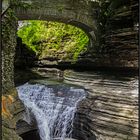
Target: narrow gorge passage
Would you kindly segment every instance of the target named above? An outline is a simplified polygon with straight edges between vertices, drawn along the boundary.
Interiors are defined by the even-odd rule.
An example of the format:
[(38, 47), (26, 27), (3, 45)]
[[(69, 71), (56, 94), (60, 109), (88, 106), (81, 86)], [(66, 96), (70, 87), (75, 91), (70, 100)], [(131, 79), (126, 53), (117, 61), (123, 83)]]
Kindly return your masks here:
[(66, 85), (55, 85), (55, 87), (48, 86), (40, 84), (31, 84), (27, 83), (18, 87), (17, 88), (19, 96), (19, 97), (24, 104), (26, 108), (26, 113), (25, 120), (29, 123), (33, 122), (33, 117), (34, 115), (36, 122), (37, 120), (37, 126), (39, 130), (40, 139), (43, 140), (67, 140), (64, 138), (72, 138), (73, 126), (73, 122), (77, 104), (83, 99), (85, 98), (86, 93), (84, 89), (80, 88), (78, 88)]
[[(2, 0), (2, 11), (1, 15), (2, 31), (2, 48), (1, 46), (2, 68), (1, 72), (2, 80), (2, 87), (1, 91), (2, 95), (2, 140), (140, 140), (138, 121), (138, 116), (139, 102), (138, 98), (139, 86), (138, 43), (139, 30), (138, 13), (139, 2), (136, 0), (48, 0)], [(49, 80), (53, 81), (48, 84)]]

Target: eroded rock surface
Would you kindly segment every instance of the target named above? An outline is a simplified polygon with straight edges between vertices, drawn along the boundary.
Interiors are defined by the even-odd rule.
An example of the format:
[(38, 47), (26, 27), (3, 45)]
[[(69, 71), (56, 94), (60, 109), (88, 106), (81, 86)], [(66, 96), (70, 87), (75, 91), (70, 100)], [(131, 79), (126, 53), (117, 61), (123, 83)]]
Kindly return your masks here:
[(2, 92), (4, 93), (8, 91), (9, 89), (14, 88), (14, 80), (13, 82), (14, 76), (14, 57), (15, 53), (16, 37), (16, 32), (17, 24), (16, 20), (17, 20), (14, 15), (14, 12), (9, 8), (5, 14), (5, 15), (2, 16)]
[(5, 140), (10, 140), (8, 139), (15, 140), (22, 140), (19, 136), (15, 131), (16, 127), (16, 124), (18, 120), (23, 118), (23, 113), (25, 108), (24, 107), (20, 100), (19, 101), (18, 95), (16, 89), (10, 89), (12, 90), (8, 90), (10, 91), (5, 94), (7, 95), (3, 95), (2, 98), (2, 139)]
[[(108, 74), (104, 74), (93, 72), (80, 72), (64, 71), (64, 82), (78, 85), (82, 86), (87, 90), (88, 94), (86, 98), (82, 101), (78, 107), (78, 111), (77, 111), (74, 123), (74, 132), (73, 134), (75, 138), (82, 140), (95, 140), (93, 139), (100, 140), (138, 140), (138, 82), (136, 76), (130, 76), (125, 73), (125, 76), (118, 74), (113, 74), (109, 76)], [(15, 89), (6, 94), (5, 98), (6, 100), (6, 110), (8, 109), (9, 111), (4, 111), (3, 116), (3, 127), (4, 131), (3, 137), (5, 138), (13, 134), (13, 140), (19, 138), (15, 131), (20, 135), (27, 132), (37, 129), (35, 122), (30, 125), (23, 119), (23, 114), (25, 113), (25, 109), (23, 105), (18, 98), (17, 93)], [(10, 113), (11, 119), (5, 117)], [(5, 106), (4, 109), (5, 110)]]
[(96, 73), (89, 74), (85, 73), (78, 73), (76, 72), (66, 71), (64, 75), (65, 82), (70, 83), (77, 84), (83, 86), (87, 89), (89, 94), (86, 99), (82, 101), (78, 108), (77, 116), (75, 122), (75, 135), (80, 138), (85, 140), (95, 134), (97, 138), (97, 140), (138, 140), (138, 83), (137, 78), (133, 77), (129, 77), (127, 76), (119, 78), (119, 76), (112, 75), (112, 76), (103, 75)]

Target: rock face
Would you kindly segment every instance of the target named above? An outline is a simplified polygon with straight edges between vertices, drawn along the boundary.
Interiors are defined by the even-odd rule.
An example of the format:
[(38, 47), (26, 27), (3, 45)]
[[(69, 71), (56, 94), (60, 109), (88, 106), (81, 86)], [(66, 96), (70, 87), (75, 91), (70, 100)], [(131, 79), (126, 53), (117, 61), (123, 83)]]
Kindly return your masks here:
[(32, 79), (36, 80), (37, 79), (48, 78), (55, 79), (53, 80), (59, 79), (60, 81), (63, 80), (63, 71), (60, 70), (55, 68), (33, 68), (31, 69), (22, 70), (20, 69), (16, 69), (14, 77), (15, 86), (18, 86), (23, 84), (27, 82)]
[(139, 27), (138, 20), (138, 1), (134, 0), (135, 1), (128, 0), (130, 1), (123, 0), (125, 1), (111, 1), (110, 7), (108, 8), (110, 11), (110, 15), (107, 17), (105, 27), (105, 32), (104, 36), (105, 44), (103, 48), (103, 54), (109, 57), (110, 63), (112, 66), (119, 67), (138, 67), (138, 25)]
[[(124, 1), (123, 3), (113, 4), (117, 7), (112, 6), (114, 1), (110, 1), (106, 10), (111, 11), (109, 15), (110, 16), (106, 16), (101, 14), (102, 6), (100, 8), (98, 3), (94, 3), (90, 2), (86, 4), (86, 1), (79, 0), (79, 1), (68, 3), (68, 1), (57, 1), (57, 10), (54, 7), (54, 2), (52, 5), (52, 1), (48, 1), (51, 7), (50, 9), (52, 12), (47, 12), (47, 17), (52, 17), (47, 19), (40, 16), (40, 12), (36, 12), (35, 6), (32, 10), (31, 5), (26, 10), (24, 3), (22, 6), (24, 7), (17, 9), (13, 9), (18, 11), (19, 16), (22, 19), (39, 19), (37, 18), (49, 20), (54, 19), (52, 20), (57, 20), (56, 15), (58, 16), (61, 15), (59, 21), (64, 16), (67, 22), (71, 24), (70, 20), (76, 20), (75, 26), (79, 26), (81, 28), (85, 28), (78, 24), (83, 23), (89, 27), (91, 27), (89, 31), (86, 27), (86, 30), (90, 32), (89, 34), (96, 29), (98, 30), (98, 35), (96, 31), (96, 36), (97, 40), (92, 42), (91, 41), (91, 46), (89, 49), (90, 56), (86, 55), (79, 59), (76, 65), (78, 66), (88, 66), (97, 67), (95, 66), (103, 67), (101, 66), (112, 67), (127, 68), (129, 67), (138, 69), (138, 25), (138, 1)], [(17, 18), (16, 20), (15, 14), (12, 9), (9, 8), (2, 16), (2, 78), (3, 92), (10, 89), (14, 87), (13, 76), (14, 78), (14, 61), (16, 42)], [(66, 67), (72, 64), (68, 62), (61, 62), (49, 61), (50, 63), (46, 66), (52, 65), (51, 66), (65, 65)], [(68, 9), (74, 5), (75, 9), (70, 9), (72, 13), (72, 17), (67, 19), (67, 15), (71, 16)], [(104, 31), (100, 32), (100, 25), (99, 28), (100, 20), (103, 25)], [(44, 66), (49, 60), (44, 60), (39, 64), (36, 65), (42, 65)], [(42, 0), (38, 3), (36, 2), (38, 1), (30, 3), (36, 4), (35, 3), (39, 4), (44, 4)], [(98, 17), (103, 16), (106, 22), (104, 22)], [(82, 7), (85, 11), (79, 11)], [(94, 19), (98, 24), (94, 24)], [(67, 11), (67, 14), (64, 14), (65, 10)], [(86, 21), (85, 18), (90, 18)], [(96, 51), (95, 49), (95, 45), (92, 44), (96, 44)], [(38, 15), (34, 15), (35, 12)], [(101, 39), (105, 41), (101, 42)], [(84, 15), (80, 13), (85, 13)], [(58, 12), (54, 12), (55, 10)], [(28, 16), (28, 12), (30, 13)], [(81, 17), (84, 16), (84, 18)], [(85, 5), (85, 10), (84, 8)]]
[[(54, 3), (50, 9), (48, 6), (48, 10), (41, 12), (41, 10), (37, 8), (29, 9), (27, 10), (23, 5), (23, 8), (15, 9), (19, 12), (21, 19), (36, 19), (53, 20), (65, 22), (82, 28), (86, 30), (88, 35), (94, 40), (91, 44), (91, 47), (95, 42), (98, 48), (97, 51), (94, 51), (95, 48), (89, 48), (89, 52), (94, 52), (88, 59), (87, 55), (79, 60), (80, 65), (87, 66), (82, 64), (86, 59), (85, 64), (90, 61), (89, 65), (98, 66), (116, 67), (127, 68), (129, 67), (138, 68), (138, 9), (138, 1), (124, 1), (120, 4), (121, 5), (111, 9), (113, 14), (105, 17), (106, 21), (104, 25), (105, 25), (105, 29), (102, 35), (103, 43), (101, 41), (101, 49), (100, 47), (99, 38), (100, 34), (96, 34), (101, 30), (93, 23), (97, 23), (97, 9), (92, 8), (92, 4), (86, 4), (81, 0), (76, 2), (72, 1), (63, 1), (65, 4), (63, 5), (61, 5), (61, 1), (57, 1), (57, 10)], [(85, 86), (89, 91), (89, 95), (87, 98), (79, 107), (77, 115), (77, 120), (75, 126), (77, 130), (78, 137), (82, 139), (82, 137), (86, 139), (95, 134), (99, 140), (105, 139), (110, 140), (125, 140), (123, 139), (132, 140), (137, 140), (138, 130), (138, 98), (135, 89), (138, 86), (133, 85), (133, 80), (127, 83), (123, 82), (119, 82), (115, 87), (116, 81), (110, 83), (106, 82), (106, 78), (101, 79), (103, 80), (96, 81), (93, 79), (88, 80), (83, 78), (73, 77), (69, 77), (65, 75), (66, 80), (73, 83), (85, 85)], [(17, 94), (12, 95), (12, 92), (8, 92), (9, 90), (14, 88), (14, 57), (15, 55), (16, 41), (17, 19), (12, 9), (10, 7), (2, 16), (2, 92), (4, 96), (2, 101), (6, 102), (1, 104), (3, 104), (3, 120), (2, 124), (3, 130), (3, 140), (9, 140), (10, 137), (13, 140), (20, 140), (19, 136), (15, 132), (15, 123), (23, 117), (19, 116), (21, 115), (24, 108), (18, 98)], [(66, 9), (65, 5), (70, 5)], [(69, 13), (69, 8), (71, 8), (71, 13)], [(44, 17), (44, 13), (49, 14)], [(120, 87), (122, 92), (118, 92)], [(73, 5), (75, 6), (75, 9), (72, 9)], [(97, 41), (95, 41), (95, 36), (97, 37)], [(131, 89), (130, 93), (127, 89)], [(83, 8), (83, 11), (78, 10)], [(100, 91), (97, 90), (100, 86)], [(79, 2), (82, 3), (80, 7)], [(58, 19), (57, 16), (62, 18)], [(110, 89), (109, 93), (107, 89)], [(53, 1), (48, 1), (51, 3)], [(9, 107), (11, 108), (9, 111)], [(8, 107), (8, 111), (6, 111)]]
[[(55, 2), (55, 9), (53, 6), (55, 1), (47, 1), (47, 3), (43, 1), (38, 2), (36, 1), (31, 1), (31, 5), (26, 10), (23, 8), (15, 8), (16, 15), (20, 19), (40, 19), (60, 21), (77, 26), (86, 31), (87, 34), (91, 40), (89, 46), (87, 54), (85, 56), (81, 56), (77, 62), (73, 67), (78, 67), (84, 65), (84, 66), (99, 67), (104, 67), (125, 68), (123, 67), (130, 68), (138, 68), (138, 9), (138, 1), (124, 0), (125, 1), (109, 0), (108, 2), (104, 1), (95, 2), (79, 0), (80, 1), (70, 2), (62, 0)], [(52, 56), (52, 58), (46, 56), (46, 59), (40, 60), (35, 63), (36, 66), (55, 66), (55, 67), (59, 65), (63, 67), (64, 66), (70, 66), (71, 62), (64, 61), (60, 60), (56, 60)], [(40, 6), (45, 6), (41, 9), (40, 11)], [(36, 9), (30, 7), (34, 7), (37, 5)], [(90, 35), (93, 33), (95, 35)], [(73, 7), (72, 9), (69, 7)], [(39, 10), (38, 12), (35, 10)]]
[(64, 74), (64, 78), (66, 83), (71, 83), (80, 85), (87, 89), (89, 94), (86, 99), (82, 101), (78, 108), (78, 111), (76, 117), (74, 126), (75, 128), (75, 136), (84, 140), (88, 140), (88, 139), (96, 134), (97, 140), (138, 140), (138, 83), (137, 78), (129, 77), (125, 76), (120, 79), (118, 75), (113, 75), (111, 76), (98, 74), (98, 73), (91, 74), (83, 73), (79, 73), (68, 71), (67, 70)]
[[(125, 75), (117, 74), (112, 74), (94, 73), (75, 72), (69, 71), (64, 71), (64, 82), (78, 85), (82, 86), (87, 90), (88, 94), (86, 98), (78, 106), (78, 108), (74, 122), (74, 130), (73, 137), (77, 139), (84, 140), (138, 140), (137, 135), (138, 137), (138, 84), (137, 77), (133, 76), (129, 76), (126, 72)], [(5, 103), (8, 104), (2, 109), (4, 110), (3, 115), (3, 127), (8, 127), (3, 129), (4, 131), (3, 137), (10, 136), (10, 133), (14, 134), (13, 137), (18, 137), (17, 134), (22, 135), (22, 134), (36, 129), (36, 122), (32, 123), (32, 125), (28, 125), (24, 120), (23, 115), (25, 113), (25, 109), (23, 105), (18, 98), (17, 93), (14, 89), (5, 95), (5, 99), (6, 99)], [(7, 114), (12, 114), (9, 116), (13, 116), (12, 119), (6, 118)], [(45, 72), (44, 68), (39, 70)], [(60, 72), (54, 69), (54, 72)], [(8, 130), (9, 136), (7, 133), (7, 128)], [(17, 133), (14, 132), (15, 128)], [(10, 111), (4, 111), (8, 109)], [(14, 138), (15, 140), (18, 138)], [(4, 106), (4, 101), (3, 104)]]
[(34, 61), (37, 59), (36, 56), (35, 52), (31, 50), (28, 49), (26, 45), (22, 43), (22, 39), (18, 37), (17, 40), (17, 44), (15, 50), (15, 57), (14, 66), (20, 68), (24, 68), (25, 70), (25, 67), (33, 66)]
[(16, 39), (17, 22), (17, 20), (14, 15), (14, 13), (10, 7), (4, 15), (3, 14), (2, 21), (2, 89), (3, 93), (8, 91), (10, 89), (14, 87), (14, 80), (13, 82), (14, 76), (14, 57), (15, 53)]
[(16, 127), (16, 123), (17, 123), (19, 119), (23, 119), (24, 106), (23, 105), (19, 99), (17, 93), (16, 89), (13, 89), (11, 90), (4, 95), (2, 97), (2, 139), (5, 140), (10, 140), (8, 139), (17, 140), (22, 140), (19, 136), (15, 131)]

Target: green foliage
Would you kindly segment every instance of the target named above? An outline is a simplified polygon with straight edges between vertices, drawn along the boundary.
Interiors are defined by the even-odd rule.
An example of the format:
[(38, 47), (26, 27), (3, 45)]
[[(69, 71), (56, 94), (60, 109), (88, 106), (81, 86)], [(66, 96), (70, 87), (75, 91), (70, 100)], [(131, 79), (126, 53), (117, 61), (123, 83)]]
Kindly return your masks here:
[(40, 21), (24, 21), (24, 26), (21, 27), (18, 31), (18, 36), (22, 38), (23, 43), (27, 45), (28, 47), (29, 48), (36, 52), (39, 58), (52, 57), (63, 60), (72, 60), (75, 62), (80, 54), (81, 53), (85, 51), (89, 40), (85, 32), (78, 28), (73, 26), (61, 23), (54, 22)]
[(23, 2), (18, 0), (12, 0), (10, 3), (10, 7), (14, 7), (12, 8), (17, 7), (21, 7), (25, 9), (32, 8), (33, 8), (31, 4), (27, 2)]

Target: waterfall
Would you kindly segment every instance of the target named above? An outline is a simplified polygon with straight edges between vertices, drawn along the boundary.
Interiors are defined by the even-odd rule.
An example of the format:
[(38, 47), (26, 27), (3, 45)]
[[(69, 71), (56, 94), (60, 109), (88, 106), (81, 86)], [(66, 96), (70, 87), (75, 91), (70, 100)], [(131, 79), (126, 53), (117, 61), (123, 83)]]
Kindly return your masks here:
[[(85, 90), (81, 88), (76, 87), (67, 85), (62, 85), (50, 86), (39, 84), (31, 84), (27, 83), (23, 85), (18, 87), (17, 88), (19, 97), (24, 104), (28, 112), (30, 111), (34, 116), (36, 120), (41, 140), (65, 140), (66, 138), (70, 138), (72, 137), (73, 125), (74, 116), (76, 111), (76, 107), (79, 101), (81, 101), (85, 96)], [(30, 118), (27, 119), (31, 120)]]

